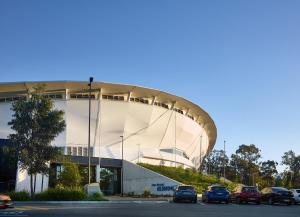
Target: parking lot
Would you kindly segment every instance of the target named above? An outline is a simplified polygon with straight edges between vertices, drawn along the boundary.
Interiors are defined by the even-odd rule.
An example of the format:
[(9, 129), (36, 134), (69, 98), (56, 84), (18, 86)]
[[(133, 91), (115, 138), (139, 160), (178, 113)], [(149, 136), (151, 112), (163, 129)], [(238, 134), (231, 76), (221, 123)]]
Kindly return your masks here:
[(205, 217), (251, 217), (255, 216), (274, 217), (300, 217), (300, 205), (284, 206), (286, 205), (259, 205), (249, 204), (245, 205), (229, 204), (223, 204), (213, 203), (207, 204), (200, 202), (196, 204), (184, 203), (178, 203), (158, 201), (132, 201), (128, 202), (115, 202), (113, 203), (107, 202), (96, 204), (36, 204), (16, 205), (16, 207), (12, 209), (0, 210), (0, 217), (8, 216), (41, 217), (66, 216), (108, 216), (117, 217), (121, 216), (130, 217), (144, 216), (163, 217), (186, 217), (190, 216)]

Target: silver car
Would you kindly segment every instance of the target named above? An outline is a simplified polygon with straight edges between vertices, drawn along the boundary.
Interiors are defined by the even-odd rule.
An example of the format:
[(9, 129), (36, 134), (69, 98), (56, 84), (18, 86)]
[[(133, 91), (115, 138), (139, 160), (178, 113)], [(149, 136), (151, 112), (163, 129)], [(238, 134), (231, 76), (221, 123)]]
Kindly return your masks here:
[(296, 204), (300, 204), (300, 189), (290, 189), (290, 190), (293, 194), (294, 203)]

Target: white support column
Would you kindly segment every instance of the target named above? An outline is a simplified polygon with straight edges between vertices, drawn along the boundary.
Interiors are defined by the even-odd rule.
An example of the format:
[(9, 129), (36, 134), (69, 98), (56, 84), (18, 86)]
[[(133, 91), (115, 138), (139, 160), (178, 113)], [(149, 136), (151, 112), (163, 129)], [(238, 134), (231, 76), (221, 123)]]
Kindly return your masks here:
[(186, 111), (185, 115), (188, 115), (190, 109), (188, 108)]
[(98, 100), (102, 100), (102, 89), (101, 87), (98, 93)]
[(101, 170), (100, 165), (97, 165), (96, 168), (96, 182), (100, 183), (100, 172)]
[(128, 96), (127, 100), (129, 103), (132, 93), (133, 92), (129, 92), (127, 98)]
[(156, 96), (153, 96), (152, 99), (151, 105), (154, 105), (156, 98)]
[(175, 108), (176, 101), (174, 101), (173, 103), (172, 101), (171, 108), (169, 109), (173, 110), (174, 106)]
[(65, 90), (65, 94), (64, 98), (65, 100), (69, 100), (70, 96), (69, 93), (69, 89), (67, 89)]

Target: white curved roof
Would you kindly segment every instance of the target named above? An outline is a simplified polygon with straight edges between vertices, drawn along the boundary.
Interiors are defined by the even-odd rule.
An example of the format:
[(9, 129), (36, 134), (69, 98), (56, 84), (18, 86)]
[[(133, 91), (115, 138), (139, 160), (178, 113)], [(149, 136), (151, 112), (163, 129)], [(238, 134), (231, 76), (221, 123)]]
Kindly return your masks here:
[[(101, 82), (93, 82), (92, 86), (93, 90), (101, 90), (101, 94), (120, 94), (118, 95), (131, 93), (131, 97), (144, 98), (151, 98), (155, 97), (155, 101), (162, 103), (169, 104), (173, 104), (176, 108), (181, 109), (187, 111), (189, 115), (193, 116), (198, 123), (201, 124), (207, 133), (209, 140), (209, 151), (212, 149), (216, 141), (217, 135), (217, 130), (214, 122), (207, 112), (206, 112), (201, 108), (197, 105), (181, 97), (162, 91), (154, 89), (142, 87), (134, 85), (121, 84), (117, 84)], [(66, 92), (67, 89), (69, 93), (76, 92), (87, 92), (89, 87), (88, 86), (89, 82), (75, 81), (38, 81), (36, 82), (20, 82), (4, 83), (0, 83), (0, 98), (6, 97), (15, 96), (26, 94), (36, 86), (40, 84), (46, 84), (46, 92)]]

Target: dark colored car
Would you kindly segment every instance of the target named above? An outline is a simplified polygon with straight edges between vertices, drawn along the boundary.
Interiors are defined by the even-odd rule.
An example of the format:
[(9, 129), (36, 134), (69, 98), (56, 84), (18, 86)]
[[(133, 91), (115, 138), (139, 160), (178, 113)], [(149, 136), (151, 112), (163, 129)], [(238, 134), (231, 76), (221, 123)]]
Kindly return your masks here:
[(174, 192), (173, 199), (174, 202), (185, 201), (190, 201), (196, 203), (197, 203), (197, 193), (194, 187), (193, 186), (181, 185), (179, 186), (178, 186)]
[(230, 199), (230, 195), (228, 190), (223, 186), (219, 185), (211, 185), (213, 186), (209, 186), (207, 190), (202, 194), (202, 201), (205, 202), (209, 203), (209, 202), (213, 201), (229, 203)]
[(231, 196), (231, 201), (239, 204), (244, 203), (253, 202), (257, 204), (260, 204), (261, 202), (261, 195), (256, 186), (245, 186), (239, 185), (241, 186), (238, 186), (232, 191)]
[(8, 195), (0, 194), (0, 209), (3, 209), (13, 207), (13, 204), (11, 199)]
[(293, 202), (294, 201), (292, 192), (285, 188), (279, 187), (269, 187), (262, 189), (261, 194), (262, 192), (262, 201), (267, 203), (271, 205), (275, 203), (283, 203), (289, 205), (291, 205)]

